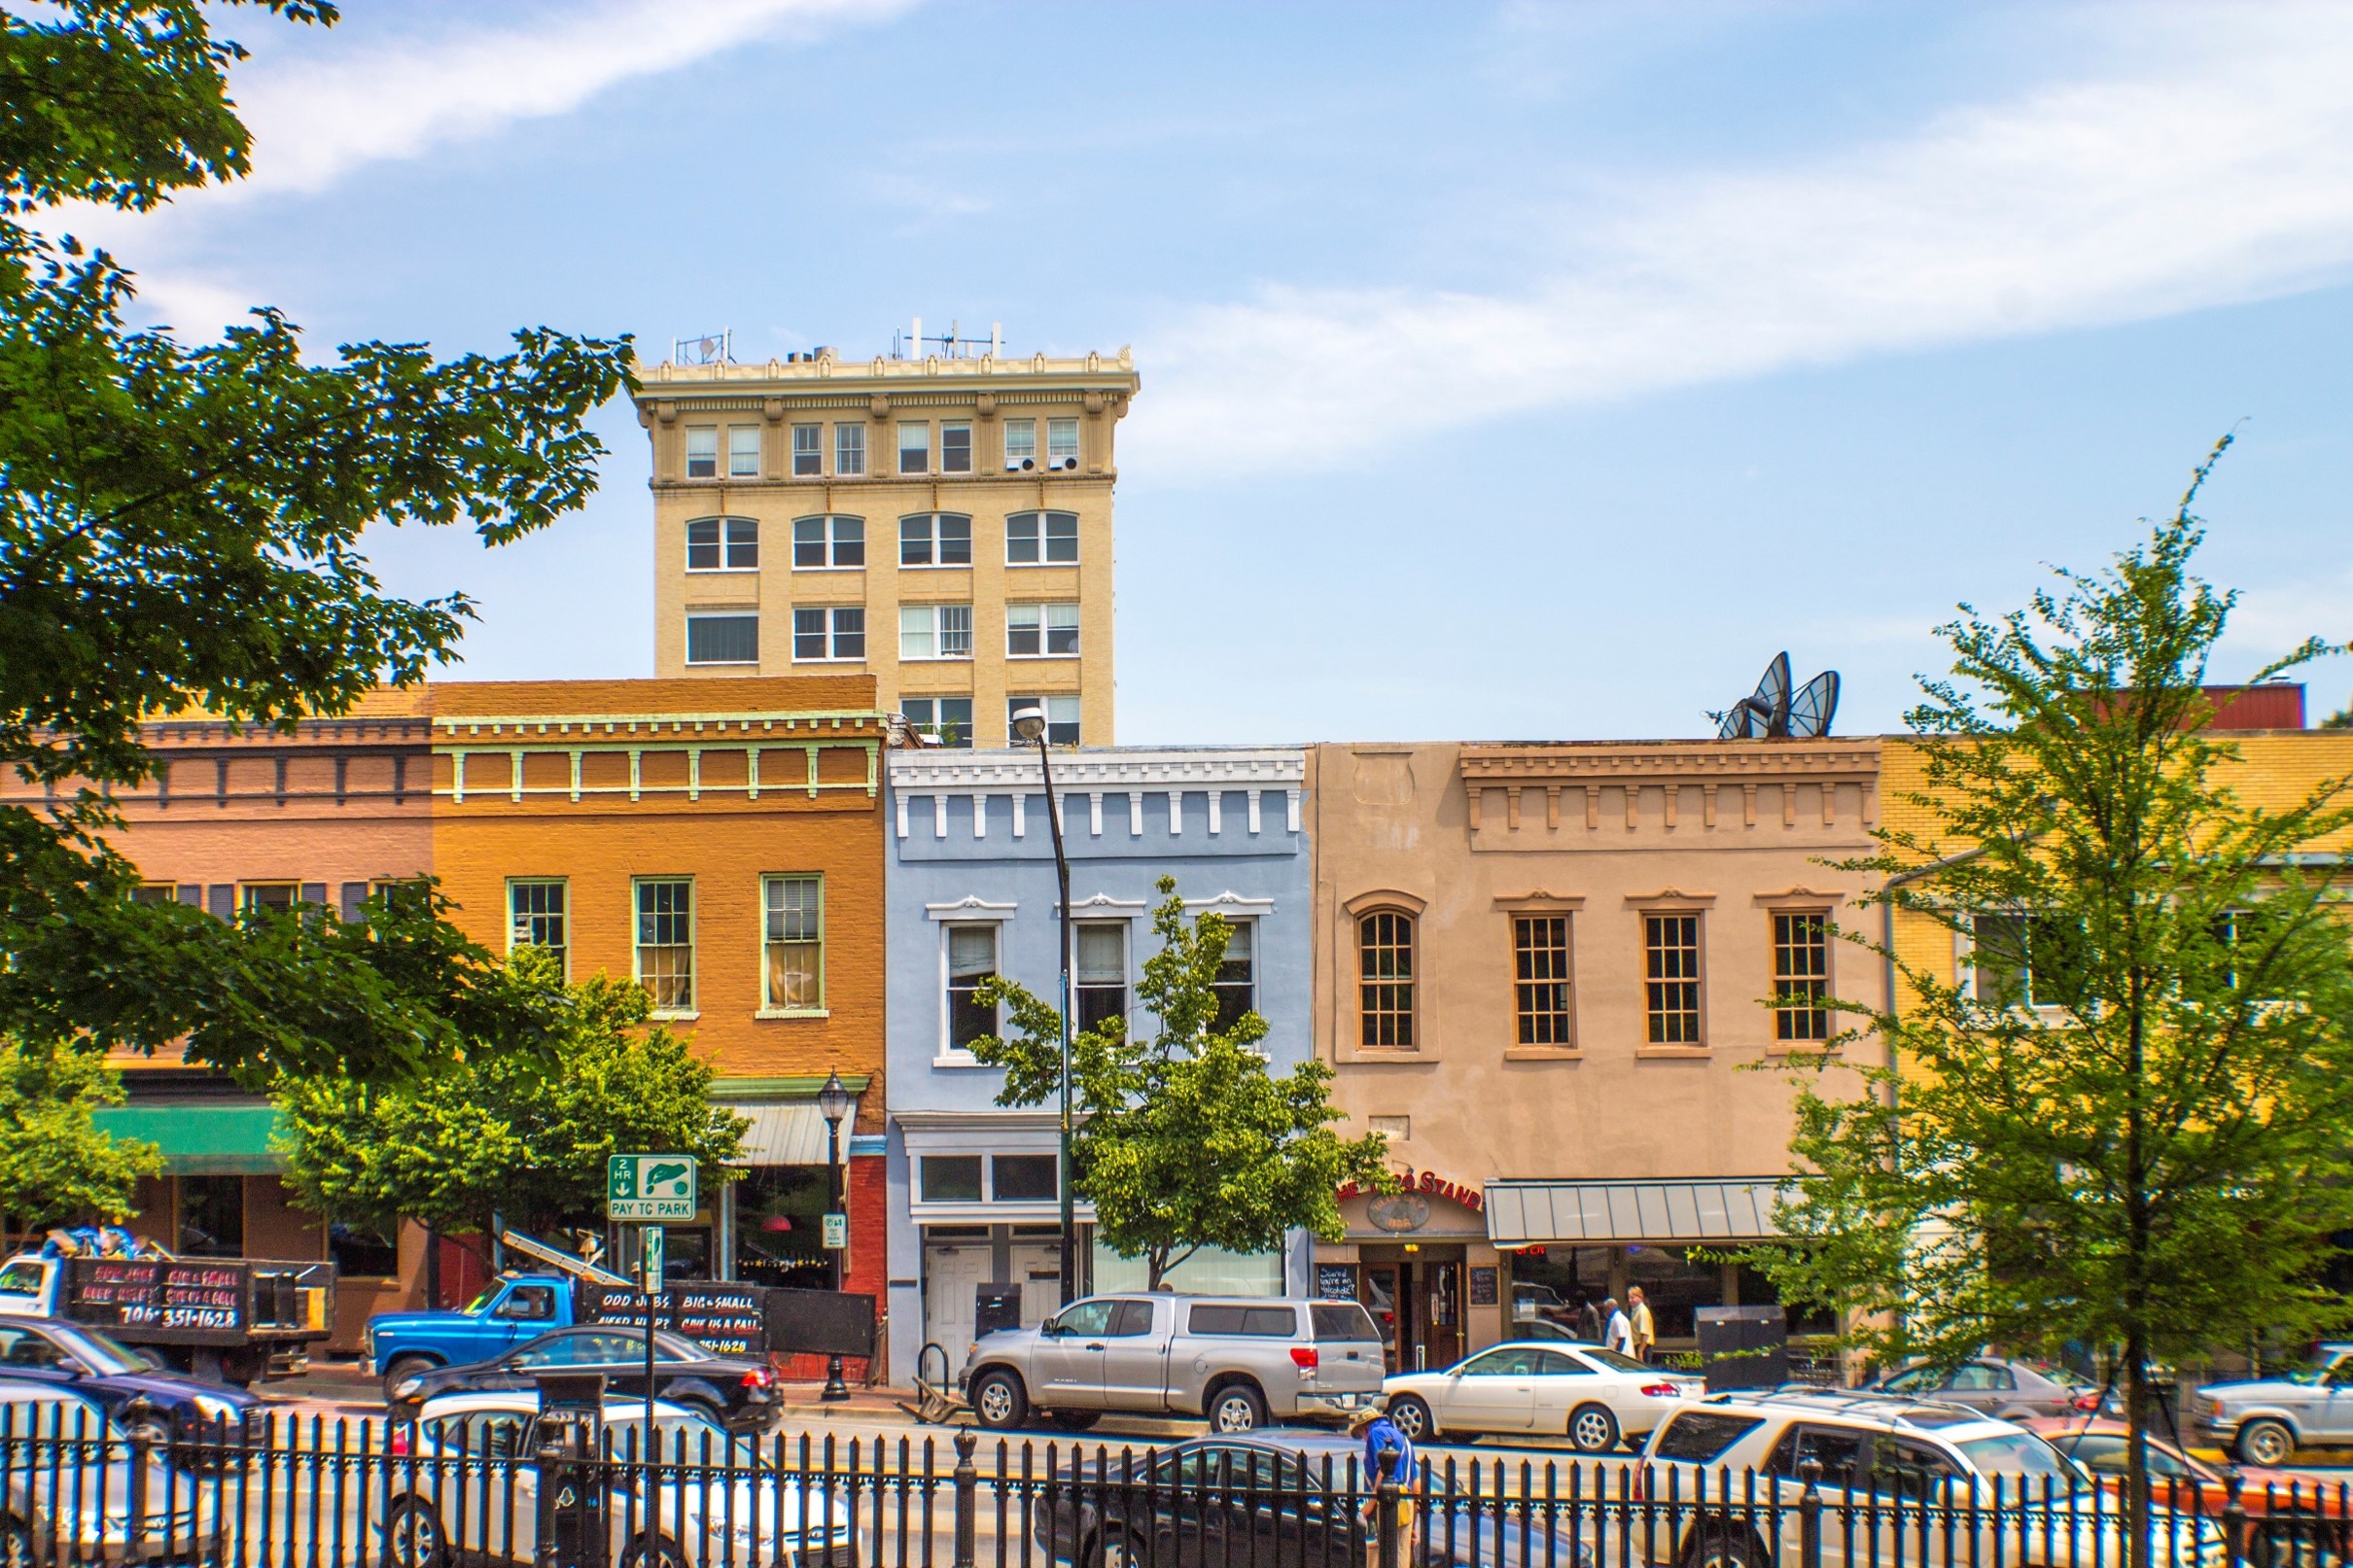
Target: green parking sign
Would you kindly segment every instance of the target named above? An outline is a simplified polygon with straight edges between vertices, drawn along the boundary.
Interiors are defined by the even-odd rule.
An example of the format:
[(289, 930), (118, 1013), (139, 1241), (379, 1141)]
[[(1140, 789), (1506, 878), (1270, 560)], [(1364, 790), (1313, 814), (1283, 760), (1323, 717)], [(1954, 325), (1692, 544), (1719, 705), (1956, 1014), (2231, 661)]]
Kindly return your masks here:
[(693, 1157), (657, 1154), (613, 1155), (608, 1161), (608, 1216), (615, 1221), (636, 1222), (689, 1221), (698, 1209), (697, 1161)]

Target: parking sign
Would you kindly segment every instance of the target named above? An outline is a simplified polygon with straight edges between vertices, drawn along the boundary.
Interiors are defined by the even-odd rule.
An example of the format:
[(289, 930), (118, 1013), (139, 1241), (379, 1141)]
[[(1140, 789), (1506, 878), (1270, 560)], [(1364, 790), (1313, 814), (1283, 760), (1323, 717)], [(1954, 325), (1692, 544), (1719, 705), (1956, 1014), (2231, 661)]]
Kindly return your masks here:
[(610, 1157), (608, 1171), (608, 1212), (614, 1221), (690, 1221), (697, 1211), (697, 1162), (693, 1157), (658, 1154), (615, 1155)]

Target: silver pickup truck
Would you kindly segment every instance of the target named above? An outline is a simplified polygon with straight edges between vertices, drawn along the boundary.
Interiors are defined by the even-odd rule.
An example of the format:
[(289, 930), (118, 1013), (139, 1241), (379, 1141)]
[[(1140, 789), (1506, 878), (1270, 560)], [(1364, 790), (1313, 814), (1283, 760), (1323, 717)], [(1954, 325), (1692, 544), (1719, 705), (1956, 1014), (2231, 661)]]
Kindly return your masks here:
[(963, 1374), (964, 1388), (981, 1425), (1000, 1430), (1019, 1428), (1036, 1415), (1069, 1430), (1084, 1430), (1105, 1412), (1205, 1415), (1215, 1432), (1241, 1432), (1278, 1421), (1335, 1421), (1379, 1399), (1386, 1367), (1376, 1326), (1354, 1302), (1141, 1294), (1094, 1297), (1075, 1302), (1036, 1329), (999, 1331), (975, 1343)]

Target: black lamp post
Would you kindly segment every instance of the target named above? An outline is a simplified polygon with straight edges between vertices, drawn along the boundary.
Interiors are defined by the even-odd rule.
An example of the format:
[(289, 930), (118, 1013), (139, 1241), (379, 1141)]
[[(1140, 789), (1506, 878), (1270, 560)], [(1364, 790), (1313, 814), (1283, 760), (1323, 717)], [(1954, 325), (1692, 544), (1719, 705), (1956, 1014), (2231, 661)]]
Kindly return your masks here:
[(1035, 742), (1038, 749), (1057, 871), (1060, 899), (1060, 1131), (1058, 1173), (1060, 1203), (1060, 1296), (1066, 1306), (1078, 1295), (1075, 1242), (1071, 1147), (1072, 1128), (1071, 1069), (1071, 928), (1070, 876), (1059, 807), (1051, 778), (1046, 714), (1041, 705), (1016, 710), (1009, 718), (1013, 736), (1024, 743)]
[[(840, 1144), (840, 1126), (855, 1108), (856, 1098), (845, 1088), (836, 1071), (830, 1071), (817, 1098), (818, 1106), (828, 1127), (828, 1197), (827, 1215), (843, 1214), (844, 1242), (847, 1238), (846, 1214), (843, 1210), (843, 1182)], [(829, 1355), (826, 1380), (820, 1397), (825, 1402), (847, 1401), (850, 1393), (843, 1378), (842, 1356)], [(842, 1248), (831, 1248), (832, 1287), (837, 1293), (843, 1286)]]

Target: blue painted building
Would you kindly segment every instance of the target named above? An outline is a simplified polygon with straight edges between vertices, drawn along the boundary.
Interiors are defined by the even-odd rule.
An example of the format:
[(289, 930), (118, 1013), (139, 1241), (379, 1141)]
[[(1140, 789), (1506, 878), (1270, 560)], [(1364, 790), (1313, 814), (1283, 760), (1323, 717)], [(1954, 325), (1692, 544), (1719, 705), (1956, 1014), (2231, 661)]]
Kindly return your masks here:
[[(902, 1386), (915, 1377), (921, 1346), (937, 1342), (959, 1368), (970, 1343), (978, 1290), (1018, 1286), (1024, 1322), (1036, 1323), (1059, 1306), (1056, 1108), (999, 1109), (1002, 1073), (975, 1063), (963, 1042), (997, 1029), (997, 1019), (970, 999), (980, 978), (1001, 972), (1050, 999), (1057, 990), (1058, 888), (1036, 752), (925, 749), (889, 753), (892, 820), (886, 865), (889, 963), (890, 1378)], [(1280, 1072), (1312, 1051), (1311, 858), (1303, 821), (1304, 752), (1296, 749), (1058, 749), (1052, 762), (1071, 865), (1076, 1019), (1127, 1012), (1154, 940), (1150, 925), (1157, 878), (1171, 875), (1193, 911), (1216, 910), (1235, 923), (1223, 988), (1230, 1007), (1254, 1007), (1271, 1027), (1263, 1047)], [(1273, 1294), (1307, 1291), (1312, 1249), (1301, 1232), (1281, 1256), (1197, 1255), (1172, 1277), (1178, 1288)], [(1082, 1204), (1081, 1288), (1137, 1288), (1143, 1266), (1094, 1246)]]

